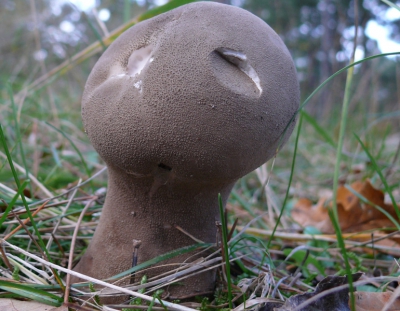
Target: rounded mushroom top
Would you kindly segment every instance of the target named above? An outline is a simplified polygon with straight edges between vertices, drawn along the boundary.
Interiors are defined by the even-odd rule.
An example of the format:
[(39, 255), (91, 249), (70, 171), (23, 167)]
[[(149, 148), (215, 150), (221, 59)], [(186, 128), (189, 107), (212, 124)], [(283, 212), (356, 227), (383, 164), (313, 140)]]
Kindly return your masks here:
[(183, 180), (224, 181), (234, 181), (273, 157), (279, 144), (286, 141), (293, 129), (295, 122), (294, 116), (299, 106), (299, 88), (294, 64), (286, 47), (278, 35), (263, 21), (254, 15), (240, 8), (211, 2), (199, 2), (183, 6), (140, 23), (129, 29), (113, 42), (100, 58), (89, 76), (82, 99), (82, 113), (85, 129), (96, 150), (109, 166), (117, 167), (137, 176), (150, 176), (160, 168), (174, 173), (175, 178)]

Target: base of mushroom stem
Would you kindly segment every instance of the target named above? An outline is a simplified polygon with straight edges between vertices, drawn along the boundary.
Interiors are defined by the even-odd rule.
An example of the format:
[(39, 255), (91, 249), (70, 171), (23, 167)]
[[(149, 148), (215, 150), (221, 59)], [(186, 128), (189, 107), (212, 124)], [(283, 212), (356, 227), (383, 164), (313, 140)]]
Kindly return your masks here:
[[(213, 296), (216, 284), (216, 269), (211, 269), (178, 282), (159, 288), (163, 291), (160, 297), (164, 300), (172, 301), (176, 300), (183, 301), (192, 299), (197, 296)], [(99, 297), (102, 305), (120, 304), (127, 304), (136, 297), (130, 297), (124, 294), (120, 295), (116, 294), (112, 296)], [(129, 283), (119, 283), (118, 280), (115, 284), (122, 287), (129, 287)], [(138, 283), (143, 275), (138, 274), (135, 278), (135, 283)], [(149, 296), (154, 295), (154, 291), (147, 294)], [(88, 301), (94, 303), (95, 303), (91, 297)], [(95, 286), (96, 290), (100, 290), (102, 289)]]

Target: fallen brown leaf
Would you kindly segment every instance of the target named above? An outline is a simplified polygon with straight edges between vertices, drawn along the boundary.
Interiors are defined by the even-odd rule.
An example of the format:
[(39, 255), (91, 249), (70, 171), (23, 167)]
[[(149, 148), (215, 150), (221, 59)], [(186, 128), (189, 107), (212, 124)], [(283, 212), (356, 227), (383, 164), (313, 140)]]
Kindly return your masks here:
[[(356, 311), (381, 311), (385, 305), (389, 300), (393, 294), (390, 292), (355, 292), (356, 307)], [(393, 304), (389, 307), (388, 311), (400, 311), (400, 300), (398, 297)]]
[[(340, 225), (343, 232), (355, 232), (371, 230), (377, 228), (394, 227), (393, 222), (383, 213), (377, 209), (374, 205), (363, 203), (358, 197), (345, 187), (339, 186), (337, 194), (337, 208)], [(292, 218), (302, 226), (312, 226), (317, 228), (323, 233), (335, 233), (329, 217), (328, 210), (332, 203), (326, 204), (328, 198), (322, 198), (314, 206), (311, 201), (307, 199), (299, 199), (292, 211)], [(364, 182), (357, 181), (350, 186), (358, 193), (372, 203), (380, 207), (396, 219), (397, 218), (393, 205), (385, 204), (384, 199), (384, 192), (374, 188), (368, 180)]]

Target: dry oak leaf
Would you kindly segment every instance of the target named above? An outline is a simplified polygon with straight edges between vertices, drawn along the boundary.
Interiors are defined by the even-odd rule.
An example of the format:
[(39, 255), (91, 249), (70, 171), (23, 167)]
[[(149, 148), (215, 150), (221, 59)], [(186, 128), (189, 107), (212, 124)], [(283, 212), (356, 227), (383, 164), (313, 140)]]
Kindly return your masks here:
[[(393, 223), (385, 214), (380, 211), (373, 205), (364, 203), (353, 193), (345, 187), (339, 186), (337, 194), (337, 208), (340, 226), (343, 232), (356, 232), (385, 227), (394, 227)], [(321, 198), (315, 206), (309, 199), (300, 199), (295, 205), (292, 211), (292, 218), (302, 226), (312, 226), (317, 228), (323, 233), (332, 234), (334, 230), (328, 215), (328, 209), (331, 205), (326, 206), (327, 198)], [(368, 180), (364, 182), (357, 181), (352, 184), (351, 188), (372, 203), (380, 207), (396, 219), (397, 217), (395, 211), (392, 205), (384, 204), (384, 192), (374, 188)]]
[[(390, 299), (393, 293), (389, 292), (354, 292), (356, 304), (356, 311), (381, 311)], [(390, 307), (386, 310), (391, 311), (400, 311), (400, 300), (398, 297)]]

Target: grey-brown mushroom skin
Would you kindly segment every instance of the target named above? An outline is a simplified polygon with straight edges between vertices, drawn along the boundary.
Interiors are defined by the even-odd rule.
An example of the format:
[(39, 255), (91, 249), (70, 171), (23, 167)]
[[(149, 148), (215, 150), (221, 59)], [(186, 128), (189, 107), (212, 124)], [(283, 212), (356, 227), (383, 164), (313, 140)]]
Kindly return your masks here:
[[(221, 193), (225, 203), (235, 181), (256, 168), (275, 155), (279, 146), (287, 140), (295, 124), (295, 115), (299, 105), (299, 89), (294, 65), (288, 50), (277, 34), (261, 19), (240, 8), (209, 2), (198, 2), (181, 7), (138, 24), (123, 33), (103, 54), (89, 76), (82, 100), (82, 113), (85, 129), (93, 145), (109, 167), (109, 186), (100, 221), (90, 245), (75, 270), (99, 278), (107, 278), (130, 268), (132, 260), (132, 239), (143, 241), (138, 254), (140, 263), (172, 250), (193, 244), (193, 240), (175, 228), (177, 225), (201, 241), (213, 243), (216, 237), (215, 221), (219, 219), (217, 195)], [(184, 286), (170, 286), (168, 290), (176, 296), (213, 290), (215, 272), (209, 271), (182, 282)], [(205, 254), (194, 257), (190, 254), (173, 259), (168, 262), (194, 261)]]

